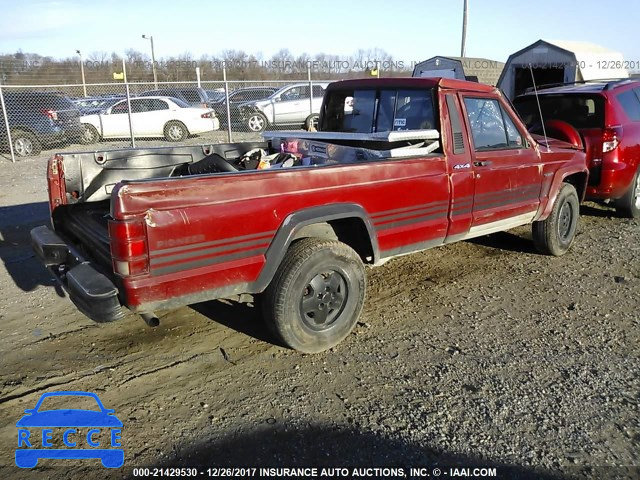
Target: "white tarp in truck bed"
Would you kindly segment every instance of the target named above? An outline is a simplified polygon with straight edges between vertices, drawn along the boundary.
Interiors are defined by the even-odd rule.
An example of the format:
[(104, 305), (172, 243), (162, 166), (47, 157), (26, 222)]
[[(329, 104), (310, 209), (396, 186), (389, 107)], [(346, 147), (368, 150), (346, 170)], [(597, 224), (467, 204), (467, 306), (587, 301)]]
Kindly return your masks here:
[(413, 130), (391, 131), (368, 133), (334, 132), (316, 132), (294, 131), (279, 131), (265, 132), (262, 134), (265, 139), (270, 140), (274, 138), (290, 138), (321, 141), (329, 141), (333, 140), (342, 141), (359, 141), (394, 142), (418, 140), (436, 140), (440, 138), (439, 130), (433, 129), (426, 129), (424, 130)]

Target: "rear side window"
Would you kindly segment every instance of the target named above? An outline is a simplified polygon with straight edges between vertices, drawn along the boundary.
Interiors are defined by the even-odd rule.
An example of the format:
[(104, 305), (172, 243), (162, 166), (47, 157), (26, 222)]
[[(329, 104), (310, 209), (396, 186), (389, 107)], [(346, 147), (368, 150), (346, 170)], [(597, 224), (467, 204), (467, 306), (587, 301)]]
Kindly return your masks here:
[(621, 105), (625, 112), (628, 117), (633, 121), (640, 121), (640, 101), (634, 90), (629, 90), (616, 95), (617, 102)]
[[(604, 128), (604, 98), (600, 95), (556, 94), (539, 95), (539, 99), (543, 117), (545, 121), (553, 119), (565, 121), (577, 129)], [(534, 130), (542, 125), (535, 95), (527, 95), (516, 98), (513, 103), (527, 128)]]
[(167, 110), (170, 108), (169, 107), (166, 101), (159, 99), (150, 99), (149, 111)]

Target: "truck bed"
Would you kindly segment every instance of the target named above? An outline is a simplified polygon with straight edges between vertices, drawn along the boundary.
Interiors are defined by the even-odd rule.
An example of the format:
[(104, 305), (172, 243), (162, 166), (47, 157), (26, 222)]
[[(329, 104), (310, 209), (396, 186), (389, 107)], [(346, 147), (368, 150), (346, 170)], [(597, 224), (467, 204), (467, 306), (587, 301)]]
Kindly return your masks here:
[(105, 201), (84, 203), (64, 206), (57, 208), (54, 212), (53, 219), (57, 232), (67, 238), (89, 258), (96, 261), (98, 265), (111, 274), (111, 259), (108, 229), (108, 221), (110, 217), (110, 201)]

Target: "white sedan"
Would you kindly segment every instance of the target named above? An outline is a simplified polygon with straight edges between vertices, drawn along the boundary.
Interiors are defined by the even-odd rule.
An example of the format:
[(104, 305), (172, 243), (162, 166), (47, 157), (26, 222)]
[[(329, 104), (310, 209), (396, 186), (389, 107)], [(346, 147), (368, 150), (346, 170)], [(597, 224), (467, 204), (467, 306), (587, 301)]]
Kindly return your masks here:
[[(184, 140), (190, 135), (200, 134), (220, 129), (220, 123), (214, 111), (210, 109), (192, 107), (183, 101), (174, 97), (152, 96), (148, 97), (130, 98), (131, 110), (131, 120), (134, 136), (141, 138), (164, 138), (169, 141), (177, 142)], [(112, 138), (127, 138), (131, 135), (129, 122), (128, 103), (126, 98), (98, 114), (80, 116), (84, 129), (84, 133), (81, 141), (85, 144), (94, 143), (101, 139)]]

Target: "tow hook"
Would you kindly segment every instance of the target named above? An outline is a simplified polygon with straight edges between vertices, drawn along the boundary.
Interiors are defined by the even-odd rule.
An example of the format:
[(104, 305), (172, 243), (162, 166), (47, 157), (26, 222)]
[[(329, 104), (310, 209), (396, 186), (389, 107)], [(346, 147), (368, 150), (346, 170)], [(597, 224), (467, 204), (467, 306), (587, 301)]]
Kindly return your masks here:
[(152, 312), (147, 312), (149, 313), (141, 313), (140, 315), (145, 322), (149, 327), (155, 327), (159, 326), (160, 322), (156, 315)]

